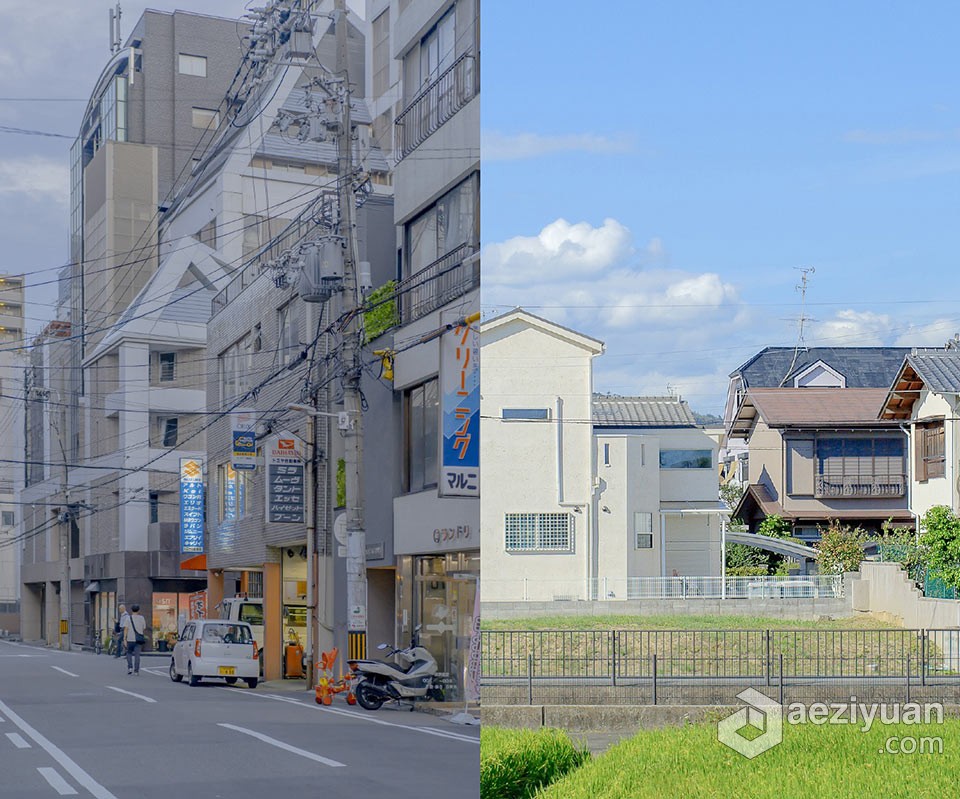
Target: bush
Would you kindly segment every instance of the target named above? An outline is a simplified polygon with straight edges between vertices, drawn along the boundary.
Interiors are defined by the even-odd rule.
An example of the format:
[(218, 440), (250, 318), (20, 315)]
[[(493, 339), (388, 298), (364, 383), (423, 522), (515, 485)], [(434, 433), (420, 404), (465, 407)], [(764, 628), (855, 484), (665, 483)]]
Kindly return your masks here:
[(864, 558), (864, 546), (867, 541), (867, 535), (860, 527), (852, 528), (848, 525), (842, 525), (834, 519), (826, 530), (821, 530), (821, 540), (814, 545), (817, 550), (817, 561), (819, 572), (826, 575), (857, 571)]
[(551, 729), (531, 730), (516, 730), (484, 727), (481, 732), (480, 799), (526, 799), (533, 796), (541, 788), (550, 784), (586, 762), (590, 756), (586, 750), (577, 747), (564, 731)]
[(929, 569), (950, 588), (960, 589), (960, 520), (950, 507), (940, 505), (931, 507), (921, 518), (922, 533), (920, 543)]

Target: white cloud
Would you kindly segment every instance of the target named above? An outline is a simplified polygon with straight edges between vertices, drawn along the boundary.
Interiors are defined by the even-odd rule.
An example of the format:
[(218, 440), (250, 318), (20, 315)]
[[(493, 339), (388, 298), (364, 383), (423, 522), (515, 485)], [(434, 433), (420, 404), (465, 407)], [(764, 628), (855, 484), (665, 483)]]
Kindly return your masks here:
[(23, 195), (33, 201), (52, 201), (64, 205), (68, 205), (69, 195), (69, 170), (65, 161), (36, 156), (27, 156), (22, 158), (0, 159), (0, 194), (12, 194)]
[(960, 319), (954, 318), (943, 318), (924, 323), (913, 323), (899, 336), (895, 342), (897, 346), (936, 347), (942, 347), (948, 340), (953, 338), (960, 330)]
[(819, 346), (883, 346), (888, 338), (892, 322), (889, 315), (865, 311), (843, 310), (837, 312), (832, 320), (820, 323), (814, 326), (812, 339), (807, 344)]
[(484, 161), (495, 161), (528, 159), (561, 152), (584, 152), (600, 154), (612, 154), (628, 152), (634, 148), (632, 137), (620, 136), (613, 138), (592, 133), (546, 135), (535, 133), (506, 134), (496, 131), (481, 131), (481, 156)]

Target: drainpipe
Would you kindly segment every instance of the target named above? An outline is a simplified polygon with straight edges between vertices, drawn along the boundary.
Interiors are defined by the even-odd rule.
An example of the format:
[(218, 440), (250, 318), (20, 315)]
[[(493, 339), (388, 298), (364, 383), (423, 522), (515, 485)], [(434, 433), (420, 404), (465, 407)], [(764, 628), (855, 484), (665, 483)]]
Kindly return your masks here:
[[(592, 575), (593, 529), (593, 520), (589, 511), (589, 504), (581, 502), (565, 502), (564, 470), (563, 398), (558, 396), (555, 403), (556, 434), (555, 438), (557, 455), (556, 460), (557, 503), (560, 508), (572, 508), (576, 514), (585, 516), (584, 523), (585, 573), (586, 593), (589, 598), (590, 592), (590, 579)], [(591, 431), (590, 443), (591, 455), (591, 481), (595, 472), (592, 433)]]
[(907, 468), (907, 497), (908, 511), (914, 519), (916, 545), (919, 545), (920, 531), (920, 526), (919, 515), (914, 511), (912, 501), (913, 465), (913, 448), (911, 445), (913, 441), (910, 431), (913, 425), (905, 425), (901, 423), (899, 427), (906, 437), (907, 441), (907, 450), (906, 454)]
[(725, 580), (726, 576), (725, 560), (726, 546), (726, 521), (721, 514), (718, 514), (718, 520), (720, 525), (721, 543), (721, 599), (726, 600), (726, 584)]

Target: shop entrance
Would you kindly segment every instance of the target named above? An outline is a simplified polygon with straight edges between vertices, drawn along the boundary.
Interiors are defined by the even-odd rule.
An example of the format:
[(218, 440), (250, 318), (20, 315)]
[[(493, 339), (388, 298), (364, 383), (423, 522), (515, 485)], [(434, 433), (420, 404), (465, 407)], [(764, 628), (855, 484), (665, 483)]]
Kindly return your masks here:
[(437, 659), (440, 674), (439, 680), (448, 701), (463, 701), (477, 582), (479, 575), (479, 553), (471, 553), (415, 557), (415, 582), (413, 615), (416, 624), (421, 624), (420, 641)]

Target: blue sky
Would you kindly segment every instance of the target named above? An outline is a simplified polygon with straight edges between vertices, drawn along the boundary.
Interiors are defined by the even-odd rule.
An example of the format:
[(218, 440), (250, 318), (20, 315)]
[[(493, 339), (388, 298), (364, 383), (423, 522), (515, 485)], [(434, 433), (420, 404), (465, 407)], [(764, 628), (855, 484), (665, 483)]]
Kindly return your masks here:
[(664, 394), (670, 384), (698, 410), (720, 413), (727, 373), (763, 346), (796, 344), (801, 303), (799, 268), (813, 267), (806, 294), (806, 345), (940, 345), (960, 329), (958, 192), (960, 175), (960, 79), (954, 34), (960, 27), (960, 4), (927, 2), (916, 6), (888, 3), (644, 3), (492, 2), (483, 5), (483, 301), (487, 315), (519, 303), (607, 342), (607, 353), (596, 362), (596, 389), (625, 393)]

